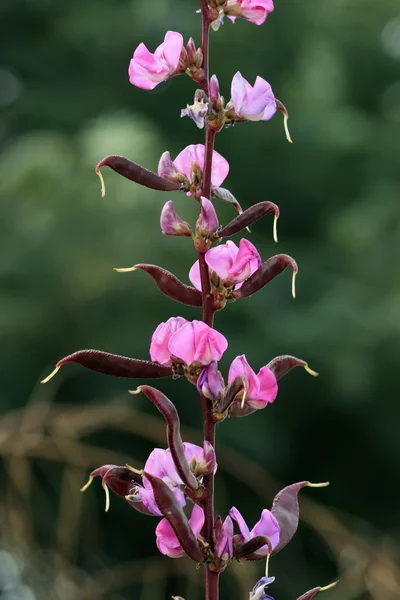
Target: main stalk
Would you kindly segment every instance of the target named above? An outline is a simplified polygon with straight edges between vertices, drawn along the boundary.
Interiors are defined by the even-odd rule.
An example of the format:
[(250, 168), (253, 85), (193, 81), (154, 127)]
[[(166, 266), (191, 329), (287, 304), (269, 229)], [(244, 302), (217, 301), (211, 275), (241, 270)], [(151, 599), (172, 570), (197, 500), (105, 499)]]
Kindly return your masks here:
[[(198, 251), (202, 291), (202, 319), (208, 326), (213, 327), (214, 313), (210, 291), (209, 269), (205, 259), (205, 253)], [(214, 524), (214, 472), (204, 478), (205, 496), (203, 507), (205, 516), (204, 535), (212, 550), (214, 550), (213, 530)], [(202, 196), (211, 199), (211, 184), (212, 162), (215, 136), (215, 132), (207, 122), (205, 130), (205, 152), (203, 173)], [(210, 24), (207, 0), (200, 0), (202, 23), (202, 39), (203, 67), (205, 78), (202, 84), (203, 91), (208, 95), (209, 91), (209, 34)], [(212, 418), (210, 401), (205, 396), (201, 394), (204, 430), (204, 440), (210, 442), (215, 449), (215, 424)], [(219, 574), (211, 571), (209, 565), (205, 565), (205, 600), (218, 600), (219, 594)]]

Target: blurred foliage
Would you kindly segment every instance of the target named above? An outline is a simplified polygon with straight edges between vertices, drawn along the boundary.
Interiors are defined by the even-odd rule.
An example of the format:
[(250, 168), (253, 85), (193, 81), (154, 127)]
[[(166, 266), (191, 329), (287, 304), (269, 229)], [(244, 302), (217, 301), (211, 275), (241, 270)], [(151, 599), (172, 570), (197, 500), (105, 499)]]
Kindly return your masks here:
[[(107, 193), (103, 200), (93, 166), (106, 154), (119, 153), (153, 170), (164, 149), (175, 155), (187, 144), (202, 142), (202, 133), (178, 113), (192, 98), (193, 84), (183, 76), (146, 93), (129, 86), (126, 66), (140, 40), (153, 50), (169, 28), (200, 41), (197, 2), (185, 0), (90, 0), (61, 3), (51, 0), (4, 0), (0, 5), (0, 256), (1, 294), (0, 298), (1, 392), (0, 451), (2, 455), (0, 581), (1, 597), (9, 600), (166, 598), (177, 592), (188, 600), (201, 599), (201, 574), (190, 564), (157, 556), (154, 541), (154, 520), (144, 518), (113, 496), (110, 513), (104, 517), (100, 485), (93, 485), (83, 498), (78, 491), (92, 467), (121, 460), (141, 467), (153, 445), (164, 446), (164, 426), (142, 398), (127, 398), (128, 381), (108, 378), (68, 366), (45, 388), (37, 384), (61, 357), (86, 346), (147, 359), (150, 336), (158, 323), (176, 314), (195, 319), (197, 312), (162, 297), (145, 273), (116, 274), (112, 269), (142, 262), (161, 264), (185, 281), (195, 255), (189, 242), (160, 236), (158, 218), (162, 203), (172, 197), (182, 218), (194, 221), (197, 206), (182, 194), (165, 195), (145, 190), (105, 170)], [(303, 523), (293, 543), (271, 563), (271, 571), (278, 578), (271, 592), (277, 600), (291, 600), (307, 589), (341, 577), (341, 584), (329, 593), (332, 600), (394, 600), (400, 593), (399, 510), (394, 491), (400, 484), (398, 456), (400, 452), (397, 368), (400, 349), (400, 281), (397, 270), (400, 257), (399, 167), (400, 145), (400, 10), (397, 0), (294, 0), (279, 3), (263, 28), (241, 21), (225, 24), (211, 39), (211, 70), (218, 74), (222, 92), (228, 98), (230, 82), (237, 69), (250, 80), (259, 74), (270, 81), (277, 96), (289, 108), (293, 147), (285, 142), (280, 114), (268, 123), (236, 125), (217, 137), (217, 147), (232, 167), (226, 184), (244, 206), (268, 199), (280, 205), (279, 246), (272, 244), (272, 224), (266, 219), (252, 227), (251, 239), (265, 258), (280, 251), (293, 255), (300, 265), (296, 301), (291, 298), (288, 272), (255, 297), (233, 304), (217, 316), (217, 328), (229, 338), (229, 348), (220, 366), (226, 371), (231, 360), (243, 351), (256, 369), (280, 353), (291, 353), (307, 360), (321, 375), (315, 380), (299, 369), (282, 381), (277, 402), (256, 416), (225, 422), (217, 432), (222, 446), (216, 508), (223, 514), (235, 503), (252, 523), (272, 498), (280, 485), (303, 479), (332, 481), (329, 489), (303, 491)], [(184, 381), (159, 384), (176, 403), (191, 440), (199, 432), (201, 416), (194, 389)], [(223, 578), (223, 598), (245, 598), (261, 572), (261, 565), (240, 565)], [(222, 224), (234, 216), (226, 205), (216, 206)]]

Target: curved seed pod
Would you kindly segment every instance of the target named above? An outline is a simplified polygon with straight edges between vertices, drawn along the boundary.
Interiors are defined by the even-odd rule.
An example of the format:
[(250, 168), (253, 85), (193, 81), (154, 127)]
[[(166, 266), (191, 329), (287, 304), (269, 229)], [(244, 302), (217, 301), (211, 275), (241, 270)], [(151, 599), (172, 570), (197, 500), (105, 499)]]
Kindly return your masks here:
[(135, 359), (108, 353), (96, 350), (80, 350), (64, 358), (58, 362), (53, 372), (40, 383), (47, 383), (59, 370), (63, 365), (70, 362), (77, 363), (86, 368), (100, 373), (117, 377), (132, 378), (160, 378), (172, 376), (172, 369), (154, 362)]
[(307, 592), (297, 599), (298, 600), (312, 600), (316, 595), (318, 593), (322, 591), (326, 591), (333, 588), (334, 587), (338, 584), (338, 580), (329, 585), (324, 587), (319, 586)]
[(117, 173), (130, 180), (149, 188), (161, 191), (171, 191), (180, 189), (180, 183), (169, 181), (149, 170), (135, 163), (124, 157), (116, 155), (111, 155), (106, 157), (97, 164), (96, 169), (96, 174), (100, 177), (102, 188), (102, 195), (104, 198), (105, 192), (105, 187), (103, 178), (100, 169), (104, 166), (108, 166)]
[(317, 484), (313, 484), (307, 481), (303, 481), (291, 485), (281, 490), (274, 499), (271, 511), (278, 522), (280, 527), (280, 539), (279, 543), (275, 548), (271, 554), (275, 554), (284, 548), (294, 535), (298, 527), (299, 517), (299, 511), (298, 494), (301, 489), (305, 487), (325, 487), (330, 484), (327, 482)]
[(234, 551), (234, 557), (239, 558), (253, 560), (265, 560), (265, 555), (264, 557), (258, 556), (251, 556), (261, 548), (266, 545), (268, 545), (270, 555), (272, 552), (272, 546), (270, 541), (267, 536), (257, 536), (242, 545)]
[(277, 242), (276, 224), (280, 213), (278, 206), (271, 202), (260, 202), (247, 209), (236, 217), (228, 224), (219, 231), (217, 235), (221, 239), (224, 237), (230, 236), (244, 229), (270, 212), (274, 210), (275, 214), (273, 232), (274, 241)]
[(197, 562), (205, 562), (205, 557), (200, 549), (196, 538), (191, 528), (185, 513), (166, 483), (159, 478), (145, 472), (144, 475), (151, 483), (156, 503), (163, 515), (169, 522), (177, 537), (180, 544), (187, 555), (193, 560)]
[(280, 254), (270, 258), (261, 265), (256, 272), (248, 278), (243, 284), (241, 288), (232, 293), (232, 298), (245, 298), (252, 295), (261, 289), (284, 270), (287, 266), (292, 266), (293, 270), (292, 287), (292, 294), (295, 299), (295, 278), (298, 271), (297, 263), (289, 256), (285, 254)]
[(239, 214), (239, 215), (243, 213), (243, 211), (239, 203), (232, 193), (228, 190), (224, 188), (218, 187), (220, 188), (212, 188), (211, 193), (211, 197), (222, 201), (232, 205)]
[(184, 453), (184, 448), (180, 433), (180, 421), (178, 413), (173, 403), (160, 391), (148, 385), (143, 385), (138, 387), (136, 391), (129, 392), (134, 394), (143, 392), (151, 402), (155, 405), (166, 421), (167, 427), (167, 436), (168, 444), (176, 469), (184, 484), (192, 490), (197, 490), (199, 486), (196, 478), (191, 471), (187, 460)]
[(224, 394), (220, 400), (217, 405), (216, 412), (223, 414), (225, 411), (229, 409), (238, 393), (242, 391), (246, 392), (248, 388), (248, 382), (246, 377), (238, 375), (225, 389)]
[(253, 407), (246, 403), (242, 406), (242, 403), (236, 402), (231, 407), (229, 412), (229, 416), (234, 417), (243, 417), (248, 416), (258, 410), (260, 410)]
[(135, 270), (141, 270), (147, 272), (154, 280), (159, 290), (168, 297), (176, 301), (190, 306), (201, 307), (202, 305), (202, 297), (200, 292), (193, 287), (188, 286), (180, 281), (170, 272), (158, 266), (149, 264), (137, 264), (132, 267), (125, 269), (113, 269), (118, 272), (127, 272)]
[(273, 360), (269, 362), (267, 366), (274, 374), (277, 380), (278, 380), (287, 374), (289, 371), (298, 366), (302, 366), (310, 375), (314, 376), (318, 376), (318, 373), (309, 368), (308, 364), (303, 360), (293, 356), (287, 355), (283, 355), (274, 358)]

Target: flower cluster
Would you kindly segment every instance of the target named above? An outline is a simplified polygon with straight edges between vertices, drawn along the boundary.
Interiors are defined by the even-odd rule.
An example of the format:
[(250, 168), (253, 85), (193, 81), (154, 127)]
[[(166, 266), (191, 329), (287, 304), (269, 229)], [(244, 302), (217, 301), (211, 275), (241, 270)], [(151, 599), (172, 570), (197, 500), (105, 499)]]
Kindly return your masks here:
[[(130, 394), (143, 393), (162, 415), (167, 425), (166, 448), (154, 448), (140, 471), (129, 466), (105, 465), (93, 471), (84, 491), (95, 477), (100, 476), (106, 495), (106, 511), (109, 507), (109, 488), (137, 511), (159, 520), (155, 528), (156, 546), (162, 554), (175, 558), (186, 556), (204, 565), (208, 599), (217, 600), (218, 578), (232, 560), (267, 560), (284, 548), (296, 532), (299, 518), (298, 494), (303, 488), (325, 486), (304, 481), (287, 486), (277, 494), (270, 509), (262, 507), (260, 519), (251, 529), (238, 509), (232, 506), (224, 516), (214, 515), (214, 479), (217, 468), (215, 441), (216, 428), (228, 417), (246, 417), (274, 402), (278, 393), (278, 380), (299, 365), (315, 376), (305, 361), (290, 355), (277, 356), (268, 362), (261, 356), (257, 373), (242, 354), (233, 359), (227, 370), (221, 369), (219, 363), (228, 349), (228, 339), (214, 327), (214, 315), (230, 302), (247, 298), (261, 290), (288, 267), (293, 269), (292, 293), (295, 297), (294, 280), (298, 270), (296, 262), (287, 254), (278, 254), (263, 261), (256, 247), (246, 238), (224, 240), (243, 231), (270, 212), (274, 212), (274, 240), (279, 208), (271, 202), (260, 202), (242, 211), (239, 203), (229, 190), (221, 187), (229, 173), (229, 162), (214, 149), (215, 137), (225, 126), (236, 122), (270, 120), (278, 108), (283, 114), (288, 139), (286, 107), (275, 97), (269, 82), (258, 76), (252, 86), (238, 71), (233, 77), (229, 102), (221, 95), (217, 76), (208, 77), (208, 41), (210, 29), (218, 30), (226, 17), (233, 22), (239, 17), (260, 26), (274, 9), (272, 0), (202, 0), (200, 10), (202, 21), (202, 45), (198, 48), (191, 37), (185, 46), (183, 35), (170, 30), (153, 54), (142, 42), (135, 50), (129, 65), (129, 82), (138, 88), (149, 90), (177, 75), (186, 74), (198, 85), (193, 100), (180, 112), (206, 131), (205, 144), (190, 144), (173, 159), (167, 150), (160, 157), (157, 172), (149, 170), (121, 156), (111, 155), (100, 161), (95, 170), (101, 179), (103, 196), (105, 191), (101, 168), (107, 166), (135, 183), (164, 192), (185, 192), (188, 201), (198, 203), (199, 213), (194, 225), (184, 221), (177, 213), (172, 200), (167, 200), (160, 213), (160, 225), (163, 235), (191, 238), (197, 258), (187, 274), (192, 285), (187, 285), (161, 266), (139, 263), (118, 272), (144, 271), (153, 279), (160, 292), (177, 302), (202, 311), (200, 320), (174, 316), (156, 326), (150, 342), (150, 361), (116, 355), (96, 350), (81, 350), (60, 360), (46, 382), (65, 364), (73, 362), (106, 375), (136, 379), (186, 378), (199, 392), (202, 407), (204, 439), (202, 446), (182, 441), (179, 416), (175, 404), (158, 389), (149, 385), (141, 385)], [(249, 600), (272, 600), (266, 589), (275, 580), (267, 574), (255, 584)], [(224, 226), (219, 223), (215, 203), (218, 199), (231, 204), (238, 214)], [(324, 588), (317, 587), (300, 598), (308, 600)]]

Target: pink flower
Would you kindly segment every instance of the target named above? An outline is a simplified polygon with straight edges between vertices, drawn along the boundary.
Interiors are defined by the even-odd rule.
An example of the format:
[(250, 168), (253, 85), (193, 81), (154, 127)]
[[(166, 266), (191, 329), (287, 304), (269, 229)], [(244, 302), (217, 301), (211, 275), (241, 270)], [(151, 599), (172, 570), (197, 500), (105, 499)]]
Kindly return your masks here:
[(201, 211), (198, 219), (196, 223), (196, 234), (200, 236), (206, 237), (210, 236), (216, 232), (219, 224), (217, 215), (214, 207), (211, 201), (204, 197), (201, 197), (200, 202), (201, 207)]
[(213, 361), (219, 361), (227, 348), (228, 342), (224, 336), (201, 321), (194, 321), (187, 323), (177, 330), (170, 339), (168, 344), (168, 348), (171, 354), (179, 358), (187, 365), (205, 366), (209, 364)]
[[(204, 167), (204, 160), (205, 148), (203, 144), (197, 144), (188, 146), (178, 154), (174, 161), (171, 161), (169, 153), (164, 153), (161, 158), (158, 168), (158, 175), (168, 178), (176, 176), (175, 169), (179, 172), (184, 174), (189, 181), (191, 180), (192, 163), (196, 163), (202, 170)], [(219, 154), (218, 152), (214, 151), (212, 169), (211, 180), (213, 187), (220, 187), (227, 176), (229, 171), (229, 165), (226, 159)]]
[(238, 376), (243, 375), (248, 379), (248, 388), (246, 398), (246, 402), (255, 409), (263, 409), (268, 403), (272, 403), (275, 399), (278, 391), (278, 387), (276, 378), (272, 371), (266, 366), (261, 368), (257, 376), (247, 361), (244, 354), (235, 358), (230, 367), (228, 375), (228, 385)]
[(227, 516), (222, 525), (220, 533), (217, 540), (215, 551), (216, 556), (222, 560), (227, 561), (232, 558), (233, 554), (233, 523), (230, 516)]
[[(156, 541), (159, 552), (172, 558), (177, 558), (184, 557), (185, 553), (177, 538), (175, 533), (172, 528), (167, 519), (163, 518), (157, 526), (156, 529)], [(198, 538), (203, 527), (204, 523), (204, 513), (202, 508), (197, 505), (193, 506), (192, 514), (189, 520), (189, 523), (196, 538)]]
[(150, 347), (150, 355), (152, 360), (166, 366), (172, 365), (171, 354), (169, 347), (170, 340), (174, 333), (185, 324), (190, 322), (181, 317), (171, 317), (168, 321), (159, 325), (153, 334)]
[[(258, 269), (261, 264), (261, 258), (257, 250), (253, 244), (245, 239), (241, 239), (239, 248), (231, 241), (212, 248), (206, 252), (205, 259), (208, 265), (228, 287), (233, 285), (237, 286), (242, 283), (247, 279)], [(201, 284), (199, 263), (197, 260), (189, 272), (189, 279), (196, 288), (201, 292)]]
[[(232, 507), (229, 512), (230, 516), (237, 522), (241, 535), (241, 542), (245, 543), (258, 536), (265, 536), (269, 538), (273, 549), (279, 544), (280, 534), (280, 528), (278, 522), (272, 513), (267, 509), (263, 510), (259, 521), (255, 525), (251, 531), (237, 508)], [(261, 557), (267, 557), (269, 550), (266, 544), (255, 553)]]
[(165, 36), (163, 43), (157, 47), (154, 53), (149, 52), (149, 51), (143, 42), (136, 49), (130, 63), (128, 72), (130, 83), (142, 89), (150, 90), (156, 87), (160, 83), (168, 79), (177, 70), (183, 45), (183, 38), (181, 34), (177, 32), (168, 31)]
[(175, 211), (172, 199), (164, 204), (164, 206), (161, 212), (160, 219), (160, 226), (163, 234), (171, 236), (186, 236), (190, 237), (192, 235), (192, 231), (190, 226), (188, 222), (183, 221)]
[(276, 111), (276, 101), (270, 85), (267, 81), (260, 77), (257, 77), (253, 88), (247, 80), (243, 78), (240, 72), (237, 72), (233, 78), (231, 86), (231, 101), (234, 107), (236, 115), (241, 118), (252, 121), (267, 120), (273, 117)]
[[(184, 485), (177, 472), (169, 449), (155, 448), (148, 457), (144, 467), (144, 471), (161, 479), (169, 486), (176, 499), (181, 506), (185, 506), (186, 500), (183, 491), (177, 486)], [(153, 490), (151, 484), (144, 475), (143, 480), (143, 487), (137, 487), (136, 491), (145, 507), (153, 514), (161, 516), (162, 514), (155, 501)], [(184, 443), (184, 452), (188, 463), (194, 460), (196, 464), (210, 462), (210, 453), (207, 447), (206, 452), (199, 446), (189, 443)]]
[(268, 14), (274, 10), (273, 0), (228, 0), (227, 5), (224, 9), (225, 14), (227, 14), (231, 21), (235, 22), (236, 17), (240, 17), (258, 25), (264, 24)]

